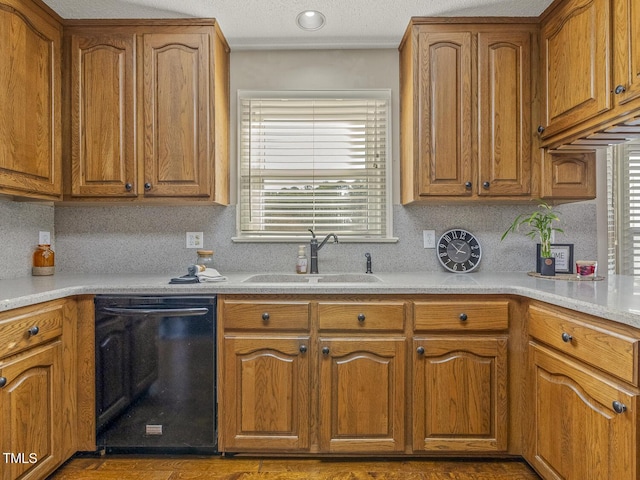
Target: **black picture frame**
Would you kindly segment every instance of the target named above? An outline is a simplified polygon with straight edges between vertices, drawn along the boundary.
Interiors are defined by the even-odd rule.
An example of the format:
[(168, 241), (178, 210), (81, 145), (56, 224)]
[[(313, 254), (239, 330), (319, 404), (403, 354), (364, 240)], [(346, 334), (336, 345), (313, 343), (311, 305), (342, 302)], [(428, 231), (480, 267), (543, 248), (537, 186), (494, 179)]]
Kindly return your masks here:
[[(565, 273), (570, 274), (575, 273), (574, 256), (574, 244), (551, 244), (551, 250), (552, 256), (556, 258), (556, 264), (555, 269), (556, 273)], [(536, 257), (537, 259), (536, 263), (537, 267), (535, 271), (540, 272), (540, 260), (541, 244), (537, 243), (537, 248)]]

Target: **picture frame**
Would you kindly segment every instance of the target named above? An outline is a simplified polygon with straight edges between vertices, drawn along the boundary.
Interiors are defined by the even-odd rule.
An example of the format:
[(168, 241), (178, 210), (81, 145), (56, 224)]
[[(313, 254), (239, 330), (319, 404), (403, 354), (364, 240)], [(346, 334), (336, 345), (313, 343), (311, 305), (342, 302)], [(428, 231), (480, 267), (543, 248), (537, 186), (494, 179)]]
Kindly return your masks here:
[[(556, 259), (555, 268), (556, 273), (565, 273), (570, 274), (574, 273), (575, 266), (574, 265), (574, 244), (551, 244), (551, 255)], [(537, 267), (535, 271), (540, 272), (540, 257), (541, 245), (537, 243), (537, 259), (536, 263)]]

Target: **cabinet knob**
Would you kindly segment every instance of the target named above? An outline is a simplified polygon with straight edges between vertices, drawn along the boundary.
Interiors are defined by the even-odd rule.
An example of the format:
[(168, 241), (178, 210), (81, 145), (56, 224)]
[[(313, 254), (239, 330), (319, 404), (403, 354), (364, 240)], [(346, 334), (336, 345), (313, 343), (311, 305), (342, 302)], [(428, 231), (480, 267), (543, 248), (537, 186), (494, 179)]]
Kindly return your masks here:
[(306, 345), (301, 345), (299, 348), (300, 353), (306, 353), (308, 349)]
[(617, 85), (614, 91), (617, 95), (624, 93), (626, 91), (626, 87), (622, 85)]
[(34, 326), (28, 329), (28, 335), (30, 336), (34, 336), (38, 334), (39, 332), (39, 328), (38, 326)]
[(326, 347), (326, 346), (322, 348), (322, 351), (323, 355), (328, 355), (330, 351), (329, 347)]
[(466, 189), (469, 190), (472, 188), (472, 182), (467, 182), (464, 184)]
[(541, 134), (545, 131), (545, 126), (544, 128), (541, 124), (539, 127), (538, 125), (537, 131), (540, 135)]
[(6, 377), (0, 377), (0, 388), (4, 387), (7, 383), (7, 381)]
[(465, 321), (469, 318), (468, 317), (466, 313), (461, 313), (459, 316), (459, 320), (464, 322)]
[(568, 343), (572, 341), (573, 337), (569, 334), (565, 332), (563, 332), (561, 338), (562, 336), (562, 340), (566, 343)]
[(144, 185), (144, 189), (147, 191), (149, 191), (152, 187), (151, 183), (147, 182)]
[(266, 322), (270, 320), (270, 314), (268, 312), (264, 312), (261, 317), (262, 317), (262, 320)]
[(133, 187), (134, 186), (130, 183), (126, 183), (125, 186), (126, 191), (131, 191)]
[(490, 187), (490, 182), (486, 181), (482, 183), (482, 185), (484, 189), (489, 189)]
[(626, 405), (618, 401), (613, 401), (612, 404), (612, 406), (615, 412), (619, 414), (624, 413), (627, 409)]
[(364, 322), (366, 318), (365, 315), (366, 314), (361, 313), (359, 314), (358, 314), (357, 318), (359, 322)]
[(423, 346), (419, 346), (416, 350), (416, 351), (419, 355), (423, 355), (425, 352), (425, 350)]

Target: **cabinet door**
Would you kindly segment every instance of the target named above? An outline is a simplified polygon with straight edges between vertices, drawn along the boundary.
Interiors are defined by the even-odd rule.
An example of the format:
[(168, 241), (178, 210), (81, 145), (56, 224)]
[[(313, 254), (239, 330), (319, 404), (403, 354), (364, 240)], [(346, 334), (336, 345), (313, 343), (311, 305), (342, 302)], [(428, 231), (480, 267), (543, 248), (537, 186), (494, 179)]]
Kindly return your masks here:
[(476, 188), (479, 195), (505, 195), (509, 196), (528, 195), (531, 189), (531, 35), (527, 32), (478, 33), (478, 89), (479, 121), (478, 126), (479, 184)]
[(414, 340), (413, 391), (413, 445), (415, 451), (448, 452), (488, 452), (505, 451), (507, 447), (508, 417), (507, 382), (507, 337), (492, 338), (484, 337), (461, 337), (457, 338), (418, 338)]
[(610, 13), (609, 0), (569, 0), (560, 6), (542, 25), (541, 39), (544, 98), (543, 132), (542, 137), (547, 138), (610, 109), (611, 105), (610, 80)]
[(96, 404), (97, 428), (99, 429), (123, 412), (131, 402), (130, 393), (130, 382), (129, 335), (125, 319), (117, 317), (103, 322), (96, 326)]
[(0, 470), (1, 480), (26, 479), (43, 479), (62, 461), (61, 417), (63, 384), (61, 375), (62, 349), (60, 341), (44, 346), (34, 348), (16, 356), (0, 361), (0, 377), (6, 382), (0, 390), (0, 446), (4, 456), (1, 461), (3, 466)]
[(472, 107), (471, 32), (451, 33), (422, 32), (418, 34), (419, 78), (419, 108), (420, 116), (419, 149), (421, 162), (419, 195), (471, 195), (473, 187), (472, 170), (472, 140), (471, 131)]
[(71, 196), (136, 196), (137, 185), (136, 176), (135, 103), (134, 99), (135, 85), (135, 35), (82, 35), (71, 35), (71, 90)]
[(309, 336), (291, 338), (279, 337), (226, 337), (223, 342), (224, 365), (220, 373), (220, 412), (225, 412), (219, 419), (219, 439), (221, 451), (307, 451), (310, 444), (310, 398), (311, 394), (309, 348)]
[(322, 338), (320, 342), (321, 353), (319, 402), (320, 406), (319, 437), (321, 451), (335, 453), (365, 453), (404, 452), (405, 390), (405, 339), (378, 339), (362, 338), (334, 339)]
[(637, 40), (640, 36), (640, 5), (637, 0), (614, 0), (614, 81), (612, 86), (618, 103), (626, 107), (626, 103), (633, 99), (640, 97), (640, 44)]
[(144, 159), (144, 192), (146, 196), (161, 196), (188, 197), (207, 196), (211, 194), (211, 170), (213, 163), (212, 136), (210, 130), (212, 114), (210, 93), (211, 89), (209, 39), (209, 34), (156, 34), (143, 34), (143, 61)]
[(579, 364), (563, 356), (533, 345), (530, 349), (533, 371), (532, 404), (535, 426), (532, 446), (527, 459), (545, 478), (573, 480), (602, 479), (630, 480), (638, 478), (636, 445), (638, 440), (637, 413), (637, 395), (593, 373)]
[(1, 0), (0, 5), (0, 43), (3, 47), (3, 52), (0, 56), (0, 161), (0, 191), (5, 186), (7, 193), (23, 193), (27, 196), (58, 198), (61, 194), (60, 87), (61, 29), (53, 24), (53, 20), (46, 20), (43, 13), (36, 7), (28, 8), (29, 3), (10, 0)]
[(544, 152), (542, 172), (542, 198), (561, 199), (591, 199), (596, 197), (596, 151), (567, 151)]

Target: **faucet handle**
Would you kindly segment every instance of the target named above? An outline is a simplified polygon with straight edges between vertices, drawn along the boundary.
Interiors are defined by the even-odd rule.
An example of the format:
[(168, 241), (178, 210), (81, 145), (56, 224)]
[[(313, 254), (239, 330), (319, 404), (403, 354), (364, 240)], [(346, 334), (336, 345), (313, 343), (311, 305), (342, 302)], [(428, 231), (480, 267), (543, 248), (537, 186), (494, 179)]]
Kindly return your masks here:
[(310, 227), (308, 230), (311, 233), (312, 237), (312, 238), (316, 238), (316, 236), (314, 232)]

